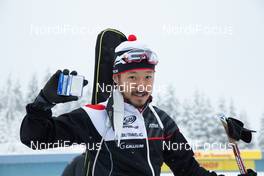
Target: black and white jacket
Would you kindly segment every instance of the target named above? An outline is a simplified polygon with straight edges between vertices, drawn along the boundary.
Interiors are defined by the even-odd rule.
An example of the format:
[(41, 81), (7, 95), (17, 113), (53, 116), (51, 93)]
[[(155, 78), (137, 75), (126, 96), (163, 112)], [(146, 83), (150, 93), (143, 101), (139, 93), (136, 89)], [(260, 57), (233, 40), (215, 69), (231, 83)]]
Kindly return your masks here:
[[(119, 148), (112, 128), (106, 125), (108, 116), (105, 109), (105, 103), (94, 105), (87, 105), (68, 113), (56, 117), (52, 117), (52, 110), (43, 111), (32, 103), (26, 106), (27, 113), (22, 123), (20, 133), (21, 141), (26, 145), (38, 149), (42, 144), (62, 143), (68, 140), (68, 144), (79, 143), (86, 143), (88, 150), (88, 168), (85, 176), (159, 176), (163, 162), (169, 166), (175, 176), (217, 176), (214, 172), (210, 172), (199, 166), (193, 155), (193, 151), (189, 149), (187, 142), (175, 123), (166, 113), (158, 108), (153, 106), (149, 102), (141, 112), (131, 104), (125, 102), (125, 114), (121, 141)], [(184, 147), (179, 147), (175, 149), (175, 146), (186, 146)]]

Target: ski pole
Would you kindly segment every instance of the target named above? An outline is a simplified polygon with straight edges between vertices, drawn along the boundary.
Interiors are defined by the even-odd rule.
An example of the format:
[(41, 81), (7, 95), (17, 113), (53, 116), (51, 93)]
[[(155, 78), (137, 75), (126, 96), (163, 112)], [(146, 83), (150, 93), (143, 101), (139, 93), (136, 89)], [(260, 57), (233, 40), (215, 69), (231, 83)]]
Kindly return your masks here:
[(237, 144), (235, 140), (229, 137), (228, 126), (225, 115), (224, 116), (223, 114), (219, 116), (220, 119), (225, 129), (225, 131), (228, 137), (229, 143), (231, 144), (233, 151), (236, 161), (236, 162), (241, 174), (247, 174), (247, 169), (246, 171), (245, 165), (241, 157), (239, 149)]

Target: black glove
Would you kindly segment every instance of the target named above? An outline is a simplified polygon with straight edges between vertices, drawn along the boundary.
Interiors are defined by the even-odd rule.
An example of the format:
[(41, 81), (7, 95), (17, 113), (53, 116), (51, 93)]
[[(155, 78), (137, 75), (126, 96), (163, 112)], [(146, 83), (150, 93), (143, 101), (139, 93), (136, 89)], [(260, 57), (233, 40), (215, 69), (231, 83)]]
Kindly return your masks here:
[[(44, 110), (50, 109), (54, 106), (59, 103), (63, 103), (73, 101), (77, 101), (79, 97), (75, 96), (62, 96), (57, 94), (58, 85), (59, 77), (62, 72), (61, 70), (58, 70), (48, 81), (36, 99), (34, 103), (35, 105), (39, 105), (37, 106), (42, 108), (40, 109), (46, 109)], [(68, 69), (64, 69), (63, 72), (64, 75), (69, 75), (69, 70)], [(88, 83), (88, 81), (84, 79), (83, 86), (86, 86)], [(73, 75), (77, 75), (77, 73), (76, 71), (72, 71), (70, 74)]]
[(247, 174), (240, 174), (237, 176), (257, 176), (257, 173), (251, 169), (247, 169)]

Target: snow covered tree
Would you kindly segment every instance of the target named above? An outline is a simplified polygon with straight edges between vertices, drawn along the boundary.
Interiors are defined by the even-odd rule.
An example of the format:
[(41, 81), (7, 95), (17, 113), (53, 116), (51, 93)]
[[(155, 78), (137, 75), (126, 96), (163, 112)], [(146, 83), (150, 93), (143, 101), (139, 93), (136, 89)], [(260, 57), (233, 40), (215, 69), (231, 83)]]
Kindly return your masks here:
[(25, 103), (22, 91), (22, 88), (19, 80), (16, 80), (15, 83), (17, 84), (13, 85), (12, 92), (13, 96), (12, 98), (14, 102), (14, 107), (15, 111), (19, 112), (21, 113), (26, 111), (24, 111), (25, 109)]
[[(169, 86), (164, 87), (164, 91), (160, 91), (156, 96), (154, 99), (155, 105), (159, 108), (165, 111), (176, 123), (182, 133), (184, 134), (188, 141), (189, 141), (189, 137), (188, 133), (189, 129), (188, 124), (185, 122), (189, 120), (189, 116), (186, 114), (182, 114), (185, 112), (187, 113), (187, 107), (189, 104), (190, 103), (185, 103), (186, 107), (183, 107), (183, 106), (180, 102), (176, 96), (175, 91), (176, 90), (174, 86), (173, 85), (169, 85)], [(186, 111), (183, 109), (186, 108)]]
[[(227, 144), (228, 142), (226, 133), (224, 128), (220, 120), (218, 119), (214, 119), (216, 120), (215, 127), (213, 135), (218, 143), (223, 144)], [(216, 111), (216, 115), (218, 115), (223, 114), (228, 116), (229, 114), (228, 108), (226, 107), (228, 107), (225, 99), (223, 98), (222, 98), (218, 100), (218, 103)]]
[(3, 94), (4, 92), (1, 86), (0, 88), (0, 113), (4, 108), (4, 95)]
[(191, 140), (191, 138), (189, 132), (190, 130), (191, 132), (191, 130), (188, 125), (189, 125), (190, 121), (192, 120), (194, 115), (193, 114), (191, 102), (188, 100), (186, 98), (182, 104), (182, 111), (180, 119), (180, 123), (182, 128), (181, 129), (181, 130), (185, 136), (186, 138)]
[(8, 130), (6, 124), (7, 124), (6, 119), (5, 117), (4, 119), (4, 115), (3, 117), (1, 111), (0, 114), (0, 144), (6, 143), (8, 140)]
[(33, 75), (30, 80), (28, 84), (26, 97), (24, 98), (26, 98), (26, 102), (29, 103), (33, 102), (38, 94), (40, 90), (39, 91), (38, 79), (36, 75), (37, 74), (33, 74)]
[(215, 127), (214, 126), (215, 122), (213, 109), (209, 100), (206, 100), (205, 96), (200, 94), (199, 92), (196, 92), (194, 97), (193, 104), (194, 117), (196, 122), (196, 125), (194, 122), (193, 128), (194, 126), (193, 130), (192, 130), (197, 139), (201, 139), (203, 142), (207, 142), (211, 143), (214, 142), (214, 139), (212, 135), (212, 132)]
[[(14, 115), (14, 103), (16, 103), (17, 102), (13, 101), (14, 99), (14, 95), (12, 89), (13, 89), (12, 84), (11, 75), (10, 75), (7, 80), (5, 85), (3, 95), (4, 95), (3, 98), (5, 106), (4, 112), (3, 113), (5, 114), (3, 114), (7, 121), (7, 125), (10, 125), (11, 125), (11, 123), (14, 119), (15, 118)], [(9, 130), (11, 127), (11, 126), (10, 127), (8, 126)]]
[(185, 124), (188, 128), (188, 138), (190, 138), (192, 142), (200, 145), (201, 149), (205, 143), (209, 143), (210, 144), (217, 141), (217, 139), (214, 133), (216, 126), (216, 119), (214, 118), (215, 114), (214, 113), (214, 109), (211, 104), (209, 99), (207, 98), (202, 94), (197, 91), (196, 91), (193, 98), (190, 102), (185, 101), (183, 108), (182, 119)]
[(4, 108), (5, 110), (4, 101), (4, 94), (3, 94), (4, 92), (1, 86), (0, 93), (0, 144), (6, 143), (8, 140), (8, 130), (6, 125), (7, 123), (6, 119), (4, 115)]
[(217, 110), (217, 114), (222, 114), (229, 115), (229, 112), (227, 106), (226, 100), (223, 98), (222, 98), (218, 100)]
[(264, 114), (263, 112), (261, 119), (260, 125), (260, 129), (258, 133), (259, 133), (258, 138), (258, 144), (260, 149), (263, 150), (264, 150)]
[(238, 115), (236, 107), (235, 107), (233, 99), (230, 100), (229, 108), (229, 112), (228, 116), (232, 117), (237, 118), (237, 114)]
[(1, 119), (4, 123), (3, 122), (2, 126), (5, 130), (6, 139), (5, 142), (9, 144), (9, 151), (15, 151), (14, 144), (19, 142), (19, 128), (23, 117), (25, 113), (24, 106), (25, 108), (25, 103), (24, 101), (20, 83), (19, 81), (14, 81), (11, 79), (11, 75), (10, 75), (7, 80), (5, 85), (3, 89), (3, 94), (4, 109), (2, 109), (1, 114)]
[(175, 92), (175, 87), (172, 85), (170, 85), (166, 87), (165, 91), (158, 94), (157, 97), (156, 103), (157, 107), (161, 108), (163, 110), (172, 118), (178, 123), (180, 123), (180, 118), (179, 120), (180, 114), (180, 103), (176, 97)]

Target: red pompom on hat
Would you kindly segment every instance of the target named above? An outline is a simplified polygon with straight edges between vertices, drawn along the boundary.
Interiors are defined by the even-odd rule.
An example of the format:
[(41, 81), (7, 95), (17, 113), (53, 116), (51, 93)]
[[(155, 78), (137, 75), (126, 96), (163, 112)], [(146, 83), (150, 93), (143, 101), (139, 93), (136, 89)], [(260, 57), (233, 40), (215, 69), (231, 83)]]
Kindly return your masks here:
[(130, 34), (128, 37), (128, 41), (136, 41), (137, 39), (137, 38), (134, 34)]
[(145, 44), (141, 44), (143, 43), (137, 41), (137, 39), (136, 35), (132, 34), (130, 34), (129, 36), (128, 34), (127, 41), (125, 41), (118, 45), (115, 49), (115, 53), (122, 51), (133, 49), (148, 49), (148, 48)]

